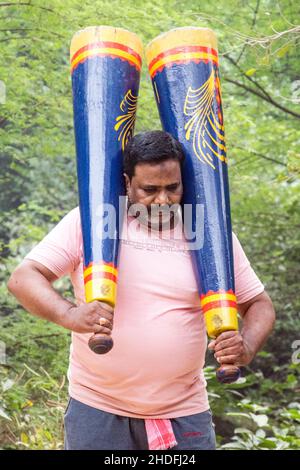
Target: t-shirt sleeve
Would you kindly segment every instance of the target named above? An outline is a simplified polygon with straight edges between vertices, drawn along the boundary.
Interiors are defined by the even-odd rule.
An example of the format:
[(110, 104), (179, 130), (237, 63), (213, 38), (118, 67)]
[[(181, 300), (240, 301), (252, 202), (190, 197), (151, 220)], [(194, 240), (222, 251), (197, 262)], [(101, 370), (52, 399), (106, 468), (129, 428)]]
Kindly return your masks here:
[(77, 207), (69, 212), (24, 258), (36, 261), (42, 264), (54, 273), (59, 278), (74, 271), (80, 262), (82, 241), (79, 208)]
[(264, 291), (264, 286), (252, 268), (248, 259), (238, 239), (234, 233), (232, 233), (233, 245), (234, 268), (235, 280), (235, 291), (238, 303), (243, 303), (248, 301), (252, 298), (256, 296)]

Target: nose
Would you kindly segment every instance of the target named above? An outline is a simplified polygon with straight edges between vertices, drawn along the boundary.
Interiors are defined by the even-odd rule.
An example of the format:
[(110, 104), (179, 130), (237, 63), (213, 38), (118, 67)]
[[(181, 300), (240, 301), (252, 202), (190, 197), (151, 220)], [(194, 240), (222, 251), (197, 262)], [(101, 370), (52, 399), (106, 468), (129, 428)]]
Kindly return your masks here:
[(167, 192), (163, 190), (164, 191), (160, 191), (156, 196), (154, 200), (154, 204), (165, 205), (169, 205), (170, 201), (169, 202), (169, 197)]

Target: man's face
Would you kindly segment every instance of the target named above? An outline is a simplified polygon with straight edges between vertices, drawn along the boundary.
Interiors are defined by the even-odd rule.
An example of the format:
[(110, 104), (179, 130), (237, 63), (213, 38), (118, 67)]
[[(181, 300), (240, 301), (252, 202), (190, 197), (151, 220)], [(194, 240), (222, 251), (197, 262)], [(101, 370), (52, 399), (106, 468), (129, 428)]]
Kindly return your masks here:
[(162, 230), (167, 226), (169, 228), (173, 226), (176, 212), (169, 210), (171, 206), (180, 204), (183, 190), (182, 184), (180, 164), (177, 160), (170, 159), (159, 163), (140, 163), (135, 166), (135, 173), (130, 181), (128, 175), (124, 174), (126, 182), (127, 193), (130, 206), (138, 204), (142, 205), (144, 210), (140, 213), (136, 214), (141, 222), (151, 228)]

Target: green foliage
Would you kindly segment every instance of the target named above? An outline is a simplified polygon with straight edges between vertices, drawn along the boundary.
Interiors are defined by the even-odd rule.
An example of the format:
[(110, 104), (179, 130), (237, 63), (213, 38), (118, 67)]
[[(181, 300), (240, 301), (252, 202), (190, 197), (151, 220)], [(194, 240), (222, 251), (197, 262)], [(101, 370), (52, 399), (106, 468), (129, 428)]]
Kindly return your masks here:
[[(77, 204), (77, 197), (69, 56), (69, 44), (72, 36), (78, 29), (95, 24), (104, 24), (123, 27), (136, 32), (145, 44), (158, 34), (174, 27), (189, 25), (211, 27), (218, 34), (220, 67), (230, 175), (233, 226), (254, 268), (264, 283), (276, 307), (277, 321), (276, 329), (265, 348), (252, 365), (245, 380), (236, 385), (222, 387), (216, 383), (212, 368), (206, 368), (211, 405), (216, 419), (219, 447), (226, 449), (299, 449), (299, 406), (296, 402), (296, 394), (299, 390), (299, 365), (291, 364), (293, 340), (299, 339), (300, 230), (299, 139), (299, 69), (296, 49), (299, 42), (299, 11), (297, 2), (261, 0), (233, 0), (214, 2), (143, 0), (120, 2), (116, 0), (88, 0), (83, 3), (76, 0), (53, 0), (47, 4), (38, 0), (0, 4), (0, 44), (1, 52), (0, 79), (6, 86), (6, 100), (0, 104), (0, 209), (0, 339), (7, 347), (7, 364), (0, 364), (0, 447), (46, 449), (62, 447), (62, 417), (67, 395), (65, 378), (68, 356), (69, 334), (58, 327), (31, 317), (21, 309), (7, 292), (6, 284), (9, 274), (29, 250), (61, 217)], [(160, 127), (151, 85), (144, 60), (140, 91), (136, 131)], [(72, 296), (68, 281), (62, 280), (56, 286), (63, 295)]]
[(299, 388), (299, 372), (294, 364), (290, 364), (280, 369), (278, 381), (273, 378), (269, 378), (260, 371), (255, 373), (248, 370), (244, 377), (240, 379), (237, 383), (225, 386), (216, 382), (214, 367), (206, 367), (205, 373), (208, 383), (209, 399), (217, 427), (219, 448), (223, 450), (244, 450), (275, 449), (279, 450), (292, 449), (298, 449), (300, 444), (300, 403), (296, 401), (296, 395)]
[(58, 326), (33, 317), (18, 309), (15, 314), (9, 315), (2, 319), (2, 332), (1, 339), (5, 342), (7, 360), (5, 364), (0, 365), (0, 448), (2, 444), (5, 449), (15, 448), (46, 449), (59, 449), (63, 447), (63, 429), (62, 418), (67, 398), (66, 373), (68, 362), (68, 351), (70, 340), (70, 334)]

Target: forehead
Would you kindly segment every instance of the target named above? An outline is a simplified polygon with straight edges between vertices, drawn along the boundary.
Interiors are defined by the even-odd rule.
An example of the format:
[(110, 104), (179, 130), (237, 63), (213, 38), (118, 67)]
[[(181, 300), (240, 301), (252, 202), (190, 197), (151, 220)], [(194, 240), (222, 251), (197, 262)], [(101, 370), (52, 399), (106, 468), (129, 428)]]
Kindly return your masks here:
[(181, 177), (180, 161), (174, 160), (169, 159), (155, 164), (151, 163), (138, 163), (135, 167), (135, 171), (134, 176), (137, 180), (142, 181), (145, 183), (154, 184), (158, 184), (163, 181), (171, 179), (175, 181), (179, 181)]

